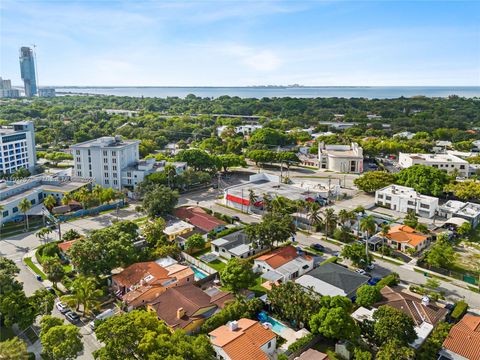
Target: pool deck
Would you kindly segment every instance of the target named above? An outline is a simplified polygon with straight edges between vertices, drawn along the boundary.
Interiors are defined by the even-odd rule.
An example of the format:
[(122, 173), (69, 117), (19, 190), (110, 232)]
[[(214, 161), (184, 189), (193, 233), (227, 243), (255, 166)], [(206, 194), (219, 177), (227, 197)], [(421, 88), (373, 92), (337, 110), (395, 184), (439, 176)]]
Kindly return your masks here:
[(286, 341), (280, 348), (285, 351), (287, 350), (290, 345), (299, 339), (311, 333), (307, 330), (305, 329), (301, 329), (297, 331), (296, 331), (289, 327), (284, 323), (272, 317), (270, 317), (270, 318), (283, 325), (283, 327), (280, 331), (272, 330), (273, 331), (278, 335), (285, 339), (286, 339)]

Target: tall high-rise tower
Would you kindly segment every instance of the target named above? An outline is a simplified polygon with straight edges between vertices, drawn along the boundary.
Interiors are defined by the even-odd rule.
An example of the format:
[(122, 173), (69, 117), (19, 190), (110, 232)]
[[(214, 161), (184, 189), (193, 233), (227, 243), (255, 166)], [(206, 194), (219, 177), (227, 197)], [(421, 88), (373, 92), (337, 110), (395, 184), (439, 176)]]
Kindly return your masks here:
[(32, 49), (28, 47), (21, 47), (19, 59), (20, 61), (21, 77), (24, 82), (25, 96), (30, 97), (35, 96), (37, 93), (36, 75), (35, 68), (34, 53)]

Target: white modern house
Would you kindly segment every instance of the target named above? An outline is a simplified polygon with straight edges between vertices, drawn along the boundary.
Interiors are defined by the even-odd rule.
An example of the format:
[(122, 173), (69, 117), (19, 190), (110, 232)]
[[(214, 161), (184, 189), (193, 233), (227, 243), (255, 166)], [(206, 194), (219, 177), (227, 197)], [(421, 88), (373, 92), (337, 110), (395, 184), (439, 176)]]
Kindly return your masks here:
[(393, 137), (404, 138), (410, 140), (411, 138), (412, 140), (415, 135), (415, 133), (408, 131), (402, 131), (404, 132), (400, 132), (393, 135)]
[(429, 218), (433, 218), (438, 207), (438, 198), (424, 195), (417, 192), (412, 188), (396, 185), (390, 185), (376, 191), (375, 196), (375, 203), (379, 206), (385, 207), (402, 213), (406, 213), (410, 210), (414, 211), (419, 216)]
[(8, 128), (0, 128), (0, 172), (6, 174), (10, 174), (15, 172), (21, 168), (25, 168), (32, 172), (35, 168), (36, 162), (35, 137), (33, 121), (22, 121), (13, 123)]
[(452, 154), (441, 153), (437, 154), (404, 153), (399, 153), (399, 163), (400, 167), (405, 168), (410, 167), (414, 165), (421, 165), (430, 166), (451, 173), (457, 169), (459, 176), (466, 177), (468, 176), (469, 167), (469, 163), (465, 160), (458, 157)]
[(322, 169), (336, 172), (351, 173), (363, 173), (363, 149), (356, 143), (352, 143), (349, 145), (327, 145), (320, 141), (318, 148), (319, 168)]
[[(254, 131), (263, 127), (262, 125), (254, 124), (245, 124), (247, 125), (242, 125), (233, 127), (235, 132), (235, 133), (239, 134), (240, 133), (244, 135), (248, 135), (252, 133)], [(220, 136), (229, 126), (224, 125), (217, 128), (217, 135)]]

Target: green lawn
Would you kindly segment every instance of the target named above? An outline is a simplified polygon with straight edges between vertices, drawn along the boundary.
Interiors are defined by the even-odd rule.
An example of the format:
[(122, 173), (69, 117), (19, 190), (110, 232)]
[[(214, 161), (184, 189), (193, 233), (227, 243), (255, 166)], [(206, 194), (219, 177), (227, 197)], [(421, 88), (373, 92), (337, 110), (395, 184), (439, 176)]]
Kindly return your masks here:
[(257, 297), (261, 296), (265, 294), (266, 294), (267, 291), (261, 284), (266, 281), (260, 277), (262, 276), (258, 276), (256, 279), (256, 281), (255, 285), (249, 288), (249, 290), (253, 291)]
[(34, 264), (33, 263), (30, 257), (28, 257), (24, 259), (27, 266), (31, 268), (36, 274), (41, 276), (42, 278), (42, 280), (44, 280), (48, 277)]
[[(22, 220), (21, 222), (8, 222), (3, 225), (1, 231), (1, 235), (3, 239), (6, 236), (13, 236), (25, 233), (25, 224)], [(29, 218), (29, 227), (28, 231), (34, 231), (38, 229), (43, 227), (43, 218)]]
[(226, 263), (225, 263), (218, 259), (216, 259), (211, 262), (207, 263), (204, 264), (206, 264), (219, 272), (225, 267)]

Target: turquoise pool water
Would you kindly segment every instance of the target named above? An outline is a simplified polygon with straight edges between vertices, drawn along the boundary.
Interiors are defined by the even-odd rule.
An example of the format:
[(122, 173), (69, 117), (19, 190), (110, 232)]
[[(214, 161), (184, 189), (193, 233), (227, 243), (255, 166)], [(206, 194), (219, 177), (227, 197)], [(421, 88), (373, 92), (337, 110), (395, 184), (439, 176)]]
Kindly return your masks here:
[(193, 271), (194, 272), (194, 276), (195, 280), (199, 280), (203, 279), (208, 276), (208, 275), (197, 268), (195, 266), (191, 265), (190, 267)]
[(288, 327), (266, 314), (265, 312), (261, 312), (258, 317), (261, 322), (267, 322), (271, 324), (272, 325), (272, 329), (275, 333), (280, 334), (286, 329), (288, 329)]

